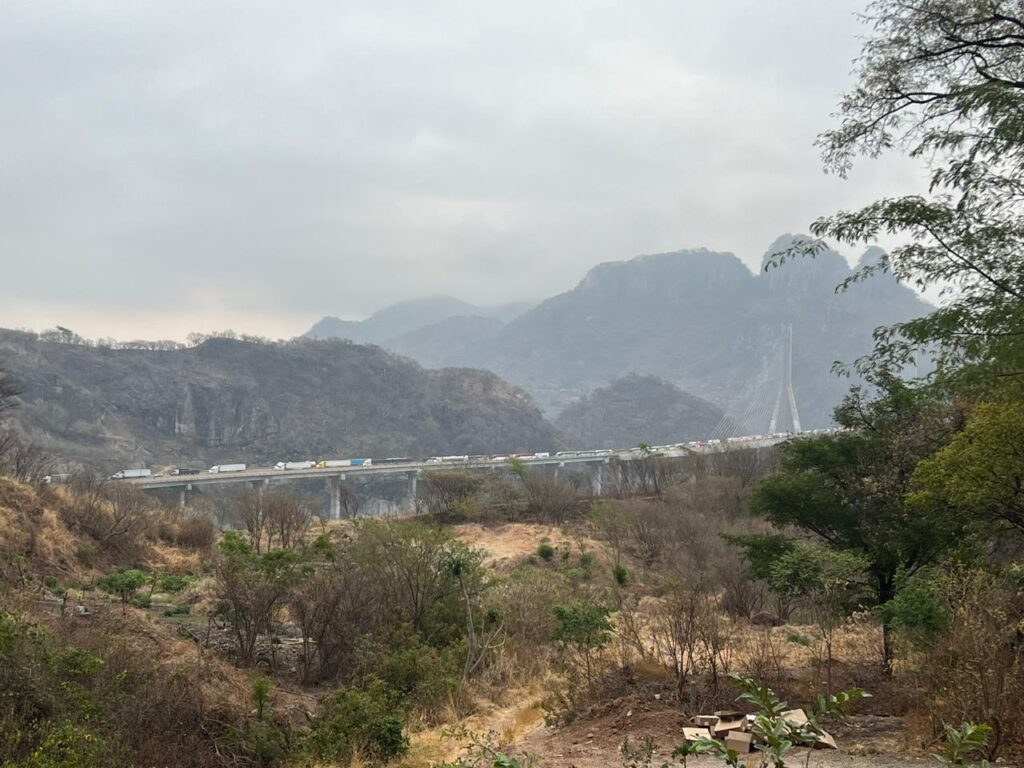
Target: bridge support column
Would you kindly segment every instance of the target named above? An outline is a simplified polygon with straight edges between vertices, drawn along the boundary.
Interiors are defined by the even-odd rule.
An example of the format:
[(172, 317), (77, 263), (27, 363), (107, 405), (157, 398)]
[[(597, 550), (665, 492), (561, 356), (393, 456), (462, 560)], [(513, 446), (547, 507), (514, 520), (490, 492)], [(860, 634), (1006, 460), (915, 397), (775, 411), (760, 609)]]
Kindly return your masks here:
[(591, 485), (592, 496), (601, 496), (603, 492), (603, 473), (604, 463), (600, 463), (592, 467)]
[(417, 504), (418, 480), (419, 470), (411, 471), (407, 474), (408, 487), (407, 490), (407, 505), (410, 512), (415, 512)]
[(561, 469), (564, 468), (565, 464), (564, 462), (560, 462), (554, 466), (554, 477), (556, 480), (559, 478)]
[(344, 480), (340, 477), (330, 477), (326, 479), (326, 484), (329, 500), (329, 520), (340, 520), (341, 512), (341, 485)]
[(191, 488), (191, 482), (178, 488), (178, 509), (183, 509), (188, 506), (188, 493)]

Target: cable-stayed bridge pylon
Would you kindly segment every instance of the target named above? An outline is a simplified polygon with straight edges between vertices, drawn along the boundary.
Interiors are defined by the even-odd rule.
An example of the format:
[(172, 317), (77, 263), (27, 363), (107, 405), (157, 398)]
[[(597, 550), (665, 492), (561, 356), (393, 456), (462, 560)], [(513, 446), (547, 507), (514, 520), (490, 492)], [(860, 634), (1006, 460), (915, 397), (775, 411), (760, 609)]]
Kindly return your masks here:
[(792, 373), (793, 361), (793, 329), (791, 324), (782, 327), (782, 332), (766, 350), (762, 358), (763, 362), (756, 376), (751, 379), (744, 397), (738, 401), (738, 405), (725, 414), (711, 434), (710, 439), (755, 435), (770, 435), (780, 432), (801, 433), (801, 426)]

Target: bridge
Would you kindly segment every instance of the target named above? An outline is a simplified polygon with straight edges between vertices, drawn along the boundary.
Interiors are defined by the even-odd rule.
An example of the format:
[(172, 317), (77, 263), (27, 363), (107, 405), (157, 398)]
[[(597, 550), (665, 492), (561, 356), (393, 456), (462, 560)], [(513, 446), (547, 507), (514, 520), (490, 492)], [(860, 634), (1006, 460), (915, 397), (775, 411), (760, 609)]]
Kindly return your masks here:
[[(316, 479), (324, 480), (329, 498), (329, 514), (331, 519), (338, 519), (341, 515), (343, 484), (346, 479), (376, 477), (404, 479), (407, 483), (406, 496), (408, 503), (416, 502), (418, 478), (425, 472), (452, 469), (501, 471), (509, 468), (509, 457), (471, 457), (461, 460), (391, 462), (357, 466), (293, 469), (283, 470), (272, 467), (248, 467), (244, 470), (229, 472), (204, 472), (186, 475), (155, 475), (117, 480), (148, 491), (165, 490), (178, 491), (179, 505), (186, 506), (189, 493), (205, 486), (248, 484), (260, 488), (272, 483)], [(789, 434), (774, 434), (657, 446), (649, 449), (570, 451), (553, 454), (516, 457), (526, 468), (536, 467), (550, 469), (556, 476), (563, 471), (583, 471), (589, 475), (592, 495), (599, 496), (604, 493), (612, 462), (634, 462), (654, 456), (673, 458), (735, 450), (766, 448), (788, 439)]]
[(770, 435), (783, 431), (799, 435), (802, 429), (792, 373), (794, 340), (792, 325), (784, 325), (774, 341), (765, 345), (761, 353), (761, 366), (759, 372), (747, 384), (745, 394), (731, 412), (725, 414), (710, 434), (711, 439), (723, 439), (737, 435), (763, 434)]

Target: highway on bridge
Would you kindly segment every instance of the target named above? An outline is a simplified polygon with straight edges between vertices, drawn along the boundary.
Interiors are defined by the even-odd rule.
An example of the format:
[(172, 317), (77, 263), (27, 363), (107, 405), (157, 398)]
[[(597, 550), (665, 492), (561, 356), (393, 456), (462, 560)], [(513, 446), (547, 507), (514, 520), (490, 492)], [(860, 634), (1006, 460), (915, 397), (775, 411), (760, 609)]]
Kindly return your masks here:
[[(354, 466), (280, 470), (273, 467), (248, 467), (244, 470), (229, 472), (213, 472), (205, 471), (194, 474), (170, 475), (155, 475), (139, 478), (128, 478), (118, 481), (138, 486), (143, 489), (175, 488), (219, 484), (312, 478), (326, 479), (350, 476), (419, 474), (424, 471), (458, 468), (471, 469), (498, 469), (508, 466), (508, 457), (486, 458), (464, 460), (393, 462)], [(620, 461), (635, 461), (654, 455), (672, 458), (696, 454), (714, 454), (726, 451), (768, 447), (787, 440), (791, 435), (772, 435), (730, 439), (708, 443), (692, 443), (653, 447), (649, 453), (638, 449), (626, 450), (573, 451), (543, 456), (518, 457), (524, 466), (570, 467), (609, 463), (613, 459)]]

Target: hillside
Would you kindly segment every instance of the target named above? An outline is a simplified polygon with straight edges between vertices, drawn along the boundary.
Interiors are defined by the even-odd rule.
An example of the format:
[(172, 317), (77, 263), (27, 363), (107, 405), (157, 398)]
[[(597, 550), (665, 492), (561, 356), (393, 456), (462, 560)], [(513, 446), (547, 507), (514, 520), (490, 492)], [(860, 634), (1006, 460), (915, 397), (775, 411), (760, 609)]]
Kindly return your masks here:
[(707, 438), (723, 415), (721, 411), (706, 401), (684, 392), (670, 383), (655, 377), (631, 374), (595, 390), (564, 410), (555, 422), (573, 447), (606, 448), (632, 447), (642, 443), (656, 445)]
[(254, 462), (352, 455), (382, 456), (551, 450), (557, 443), (556, 434), (525, 393), (488, 372), (464, 369), (429, 370), (376, 348), (335, 341), (306, 341), (288, 344), (261, 344), (214, 338), (196, 347), (166, 351), (109, 349), (42, 341), (30, 334), (0, 330), (0, 364), (22, 384), (23, 396), (16, 418), (25, 433), (60, 456), (109, 464), (171, 464), (184, 461), (212, 463), (232, 460)]

